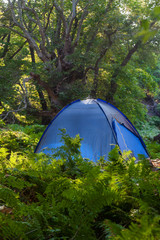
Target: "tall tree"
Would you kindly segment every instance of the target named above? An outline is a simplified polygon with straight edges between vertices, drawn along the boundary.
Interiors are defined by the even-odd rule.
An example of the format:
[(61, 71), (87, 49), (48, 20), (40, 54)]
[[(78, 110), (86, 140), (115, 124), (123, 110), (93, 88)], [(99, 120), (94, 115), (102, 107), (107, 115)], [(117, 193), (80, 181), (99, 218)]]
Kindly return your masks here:
[[(96, 97), (99, 95), (100, 77), (100, 72), (107, 71), (106, 99), (112, 102), (117, 91), (119, 74), (122, 73), (135, 54), (144, 51), (147, 44), (154, 44), (149, 40), (144, 43), (142, 36), (135, 35), (139, 32), (141, 24), (141, 20), (150, 17), (150, 9), (160, 4), (155, 0), (151, 4), (149, 0), (137, 1), (97, 0), (99, 1), (91, 0), (88, 1), (76, 0), (69, 1), (65, 0), (38, 0), (34, 1), (18, 0), (9, 0), (3, 11), (3, 27), (6, 28), (15, 35), (20, 36), (23, 40), (21, 45), (17, 51), (19, 51), (23, 48), (23, 44), (28, 44), (28, 47), (34, 51), (39, 62), (44, 70), (34, 70), (30, 72), (30, 79), (38, 85), (45, 89), (53, 106), (56, 107), (61, 103), (63, 93), (72, 88), (75, 82), (80, 81), (87, 87), (89, 82), (91, 96)], [(157, 26), (157, 22), (151, 20), (150, 28), (154, 30)], [(7, 43), (6, 47), (3, 51), (2, 55), (6, 55), (7, 49)], [(11, 41), (9, 35), (6, 38), (6, 42)], [(10, 58), (15, 57), (14, 52)]]

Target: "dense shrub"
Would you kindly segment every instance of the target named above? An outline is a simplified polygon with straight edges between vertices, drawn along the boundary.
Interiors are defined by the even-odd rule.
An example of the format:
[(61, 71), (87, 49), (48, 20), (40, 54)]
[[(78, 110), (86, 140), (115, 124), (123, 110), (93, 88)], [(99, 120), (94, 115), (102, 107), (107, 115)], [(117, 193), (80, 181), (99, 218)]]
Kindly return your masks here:
[[(70, 239), (83, 240), (108, 239), (121, 239), (125, 240), (132, 239), (160, 239), (160, 207), (159, 203), (160, 195), (160, 173), (151, 171), (150, 166), (148, 161), (142, 157), (140, 161), (135, 165), (135, 158), (129, 157), (129, 152), (120, 157), (118, 148), (113, 149), (109, 156), (109, 162), (105, 162), (103, 158), (96, 164), (91, 161), (82, 158), (80, 152), (81, 137), (71, 138), (62, 130), (63, 146), (55, 150), (53, 156), (47, 156), (43, 154), (35, 154), (24, 145), (21, 152), (14, 150), (15, 142), (5, 145), (1, 148), (0, 171), (0, 239), (56, 239)], [(25, 135), (28, 139), (33, 140), (34, 131), (29, 135)], [(36, 143), (31, 141), (34, 147)], [(11, 130), (12, 133), (18, 129)]]

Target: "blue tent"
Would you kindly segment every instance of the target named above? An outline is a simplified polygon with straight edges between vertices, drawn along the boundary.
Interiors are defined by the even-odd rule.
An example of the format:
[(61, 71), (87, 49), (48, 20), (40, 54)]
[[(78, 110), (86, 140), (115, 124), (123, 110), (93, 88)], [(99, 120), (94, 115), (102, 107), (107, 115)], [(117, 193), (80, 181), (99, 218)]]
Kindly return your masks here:
[(122, 112), (112, 105), (100, 99), (88, 99), (86, 100), (78, 100), (68, 105), (60, 111), (47, 127), (38, 144), (36, 148), (35, 153), (43, 152), (47, 154), (52, 152), (51, 148), (52, 149), (60, 146), (64, 143), (61, 142), (60, 130), (65, 128), (68, 134), (72, 137), (75, 137), (78, 133), (82, 139), (81, 145), (81, 149), (82, 157), (87, 158), (96, 162), (102, 155), (107, 161), (108, 154), (117, 144), (121, 151), (127, 150), (131, 150), (134, 156), (138, 159), (138, 154), (142, 154), (148, 158), (149, 156), (147, 152), (146, 147), (142, 139), (139, 134), (135, 128), (132, 124)]

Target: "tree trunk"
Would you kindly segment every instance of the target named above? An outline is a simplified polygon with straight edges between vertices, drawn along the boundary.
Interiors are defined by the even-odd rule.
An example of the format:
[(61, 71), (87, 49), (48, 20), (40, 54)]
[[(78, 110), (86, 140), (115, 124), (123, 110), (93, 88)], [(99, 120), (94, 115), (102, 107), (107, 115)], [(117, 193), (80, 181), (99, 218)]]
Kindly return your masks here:
[[(36, 81), (35, 83), (36, 89), (38, 93), (41, 105), (43, 111), (48, 111), (48, 109), (46, 101), (44, 97), (44, 95), (42, 91)], [(42, 115), (41, 118), (42, 118), (41, 122), (43, 125), (47, 125), (50, 121), (51, 120), (50, 117), (47, 117)], [(30, 52), (33, 66), (35, 63), (35, 57), (34, 50), (30, 45), (29, 49), (30, 47)]]
[(98, 66), (95, 70), (94, 74), (93, 87), (91, 91), (91, 96), (92, 98), (96, 98), (98, 85), (98, 77), (99, 69)]
[(108, 93), (106, 97), (106, 101), (112, 104), (114, 104), (114, 96), (117, 90), (118, 86), (116, 79), (116, 78), (118, 75), (120, 70), (118, 69), (117, 69), (114, 74), (113, 74), (111, 79), (110, 88)]

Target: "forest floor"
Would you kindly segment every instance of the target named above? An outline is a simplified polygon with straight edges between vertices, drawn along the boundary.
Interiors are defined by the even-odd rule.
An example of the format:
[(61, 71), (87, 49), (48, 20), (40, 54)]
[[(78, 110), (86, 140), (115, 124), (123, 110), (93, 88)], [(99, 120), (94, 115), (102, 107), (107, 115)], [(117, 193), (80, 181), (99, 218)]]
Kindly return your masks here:
[(154, 168), (157, 168), (157, 170), (160, 170), (160, 159), (151, 159), (151, 161), (153, 165)]

